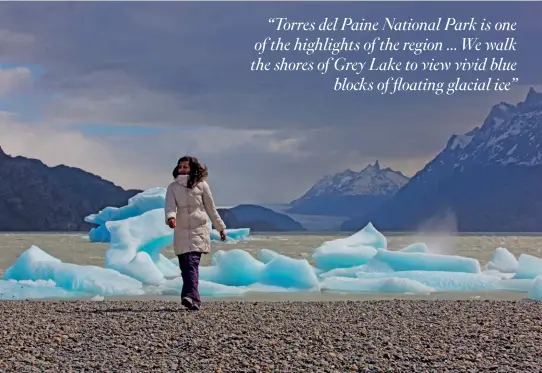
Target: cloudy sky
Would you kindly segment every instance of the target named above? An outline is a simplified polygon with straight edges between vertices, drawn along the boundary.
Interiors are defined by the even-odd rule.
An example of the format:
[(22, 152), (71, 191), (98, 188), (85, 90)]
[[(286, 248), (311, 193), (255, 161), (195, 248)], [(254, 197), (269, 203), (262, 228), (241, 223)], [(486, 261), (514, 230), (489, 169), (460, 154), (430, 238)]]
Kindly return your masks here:
[[(65, 164), (80, 167), (128, 188), (166, 186), (171, 180), (171, 170), (178, 157), (189, 153), (198, 157), (210, 168), (210, 181), (218, 204), (287, 202), (300, 196), (322, 176), (350, 168), (357, 171), (378, 158), (382, 164), (412, 175), (441, 150), (452, 133), (463, 133), (481, 124), (493, 104), (503, 101), (515, 103), (523, 100), (529, 87), (542, 85), (542, 57), (540, 52), (542, 3), (461, 2), (455, 3), (242, 3), (134, 3), (38, 2), (34, 3), (0, 3), (0, 145), (9, 154), (39, 158), (48, 165)], [(516, 76), (520, 81), (509, 91), (435, 96), (430, 92), (394, 95), (354, 92), (333, 92), (333, 82), (338, 75), (356, 79), (354, 74), (306, 72), (250, 72), (250, 62), (258, 57), (253, 45), (268, 36), (287, 39), (329, 37), (367, 42), (377, 36), (408, 40), (436, 40), (460, 49), (462, 37), (478, 37), (488, 41), (516, 37), (517, 51), (488, 54), (519, 62), (517, 72), (461, 75), (465, 79), (494, 77), (509, 80)], [(319, 21), (328, 16), (382, 21), (385, 16), (431, 20), (438, 16), (518, 22), (517, 32), (393, 33), (344, 32), (338, 33), (276, 32), (267, 20), (275, 16), (300, 21)], [(423, 55), (395, 52), (395, 58), (419, 61), (432, 58), (454, 61), (487, 56), (457, 51)], [(331, 55), (323, 51), (315, 54), (265, 52), (263, 58), (273, 62), (284, 56), (293, 61), (323, 61)], [(432, 73), (415, 73), (404, 76), (409, 80), (431, 79), (450, 80), (458, 74)], [(373, 57), (361, 52), (344, 54), (350, 59), (363, 61)], [(381, 79), (393, 74), (366, 74), (366, 79)], [(373, 55), (383, 60), (393, 56), (388, 52)]]

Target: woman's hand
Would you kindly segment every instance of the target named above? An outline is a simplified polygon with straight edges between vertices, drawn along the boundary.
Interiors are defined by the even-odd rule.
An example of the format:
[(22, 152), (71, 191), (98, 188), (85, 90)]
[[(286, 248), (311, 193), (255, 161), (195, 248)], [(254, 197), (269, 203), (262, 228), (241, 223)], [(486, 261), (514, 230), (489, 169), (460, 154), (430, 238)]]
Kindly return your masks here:
[(220, 231), (220, 237), (222, 241), (226, 241), (226, 235), (224, 231)]
[(176, 226), (176, 219), (174, 218), (169, 218), (168, 221), (168, 226), (172, 229), (174, 229)]

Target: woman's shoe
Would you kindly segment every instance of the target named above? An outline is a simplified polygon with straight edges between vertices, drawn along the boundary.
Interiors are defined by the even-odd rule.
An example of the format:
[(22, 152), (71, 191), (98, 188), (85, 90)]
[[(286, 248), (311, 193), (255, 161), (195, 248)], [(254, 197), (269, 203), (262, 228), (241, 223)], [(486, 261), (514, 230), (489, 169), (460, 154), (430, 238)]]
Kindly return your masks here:
[(182, 298), (181, 304), (187, 308), (189, 310), (195, 311), (199, 311), (200, 309), (200, 305), (195, 303), (194, 302), (191, 298), (187, 297), (183, 297), (185, 298)]
[(187, 297), (183, 297), (181, 301), (181, 304), (185, 307), (190, 310), (194, 307), (194, 304), (191, 298)]

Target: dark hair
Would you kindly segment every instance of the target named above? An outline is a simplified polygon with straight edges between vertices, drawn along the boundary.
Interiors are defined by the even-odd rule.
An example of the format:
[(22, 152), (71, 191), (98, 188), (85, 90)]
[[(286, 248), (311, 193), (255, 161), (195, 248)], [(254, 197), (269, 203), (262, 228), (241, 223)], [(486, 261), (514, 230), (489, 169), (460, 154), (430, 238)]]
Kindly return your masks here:
[(179, 159), (176, 166), (172, 173), (174, 179), (179, 175), (178, 166), (183, 162), (189, 162), (190, 172), (189, 177), (187, 182), (187, 186), (190, 190), (198, 183), (204, 180), (208, 175), (208, 171), (206, 167), (202, 164), (201, 164), (197, 158), (189, 156), (184, 156)]

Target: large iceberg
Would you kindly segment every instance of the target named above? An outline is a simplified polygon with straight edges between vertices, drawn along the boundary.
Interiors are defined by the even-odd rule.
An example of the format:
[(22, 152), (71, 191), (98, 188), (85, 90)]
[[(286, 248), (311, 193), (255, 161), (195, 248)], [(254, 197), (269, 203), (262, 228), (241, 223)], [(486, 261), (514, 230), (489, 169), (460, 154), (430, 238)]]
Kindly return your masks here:
[[(165, 199), (166, 189), (162, 187), (157, 187), (146, 190), (130, 198), (126, 206), (118, 207), (107, 207), (95, 214), (88, 215), (84, 220), (89, 223), (99, 225), (90, 230), (88, 235), (90, 242), (101, 242), (106, 243), (111, 241), (111, 233), (107, 224), (109, 222), (120, 221), (139, 216), (154, 210), (163, 210)], [(229, 242), (246, 239), (250, 233), (250, 229), (246, 228), (238, 229), (226, 229), (225, 232)], [(220, 234), (215, 230), (211, 230), (211, 240), (220, 241)], [(209, 227), (211, 225), (210, 219), (208, 220)]]
[[(200, 291), (203, 296), (242, 296), (251, 292), (306, 292), (409, 293), (422, 294), (438, 292), (506, 291), (523, 293), (531, 299), (542, 300), (542, 259), (522, 253), (518, 260), (505, 248), (497, 248), (483, 270), (478, 260), (466, 257), (433, 253), (425, 243), (418, 242), (397, 250), (388, 249), (386, 238), (371, 223), (358, 232), (348, 237), (325, 242), (314, 250), (311, 263), (305, 259), (295, 259), (263, 247), (256, 257), (234, 246), (229, 250), (217, 250), (211, 257), (211, 265), (200, 267)], [(86, 221), (101, 224), (95, 231), (106, 235), (110, 245), (105, 254), (105, 268), (94, 266), (65, 263), (34, 246), (23, 252), (11, 267), (6, 270), (0, 284), (0, 299), (88, 298), (97, 299), (104, 296), (179, 295), (182, 288), (182, 280), (177, 258), (167, 258), (163, 250), (172, 243), (173, 231), (164, 224), (163, 204), (163, 188), (154, 188), (139, 194), (130, 200), (127, 206), (119, 208), (108, 208), (88, 217)], [(250, 234), (248, 229), (229, 230), (229, 241), (234, 243)], [(212, 232), (211, 237), (218, 239), (218, 232)]]
[(164, 262), (162, 257), (161, 250), (173, 242), (173, 230), (164, 224), (165, 216), (164, 209), (156, 209), (145, 212), (141, 215), (121, 220), (106, 222), (106, 226), (111, 235), (111, 241), (105, 255), (105, 262), (106, 266), (137, 279), (146, 284), (159, 285), (165, 282), (164, 274), (169, 275), (179, 275), (181, 272), (176, 272), (172, 265), (170, 273), (163, 270), (167, 267), (162, 263), (163, 269), (159, 268), (158, 263)]
[(143, 295), (142, 282), (111, 269), (88, 265), (84, 266), (62, 262), (58, 259), (51, 256), (36, 246), (33, 246), (22, 253), (13, 265), (6, 270), (3, 277), (4, 280), (25, 281), (50, 281), (54, 282), (56, 286), (65, 290), (80, 293), (85, 293), (103, 295)]
[(345, 268), (366, 263), (376, 254), (377, 249), (383, 248), (387, 248), (387, 241), (384, 235), (377, 231), (373, 225), (370, 223), (358, 232), (348, 237), (324, 242), (322, 245), (315, 249), (313, 257), (318, 268), (327, 271), (337, 268)]
[(86, 222), (98, 225), (103, 225), (109, 221), (117, 221), (141, 215), (146, 212), (156, 209), (163, 208), (165, 204), (166, 189), (161, 187), (146, 190), (134, 196), (128, 200), (128, 204), (119, 208), (115, 207), (107, 207), (95, 214), (91, 214), (84, 219)]

